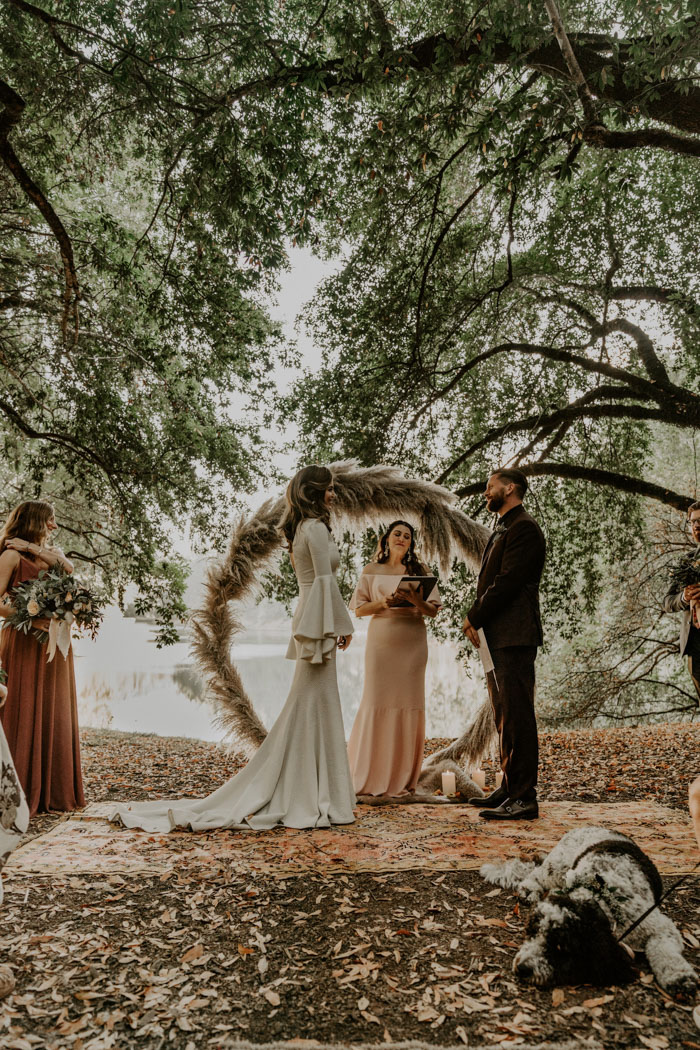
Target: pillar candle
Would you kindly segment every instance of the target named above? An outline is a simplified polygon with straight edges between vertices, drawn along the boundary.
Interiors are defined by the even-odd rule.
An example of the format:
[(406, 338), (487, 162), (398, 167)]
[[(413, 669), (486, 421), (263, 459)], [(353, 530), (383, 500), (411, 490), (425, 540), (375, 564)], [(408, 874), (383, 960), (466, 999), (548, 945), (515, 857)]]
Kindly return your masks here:
[(485, 787), (486, 780), (485, 777), (485, 771), (481, 769), (477, 769), (471, 772), (471, 776), (472, 780), (483, 790)]
[(454, 772), (447, 771), (442, 773), (442, 793), (447, 796), (456, 794), (456, 778)]
[(503, 775), (502, 771), (497, 771), (495, 777), (495, 782), (496, 788), (501, 788), (503, 780)]

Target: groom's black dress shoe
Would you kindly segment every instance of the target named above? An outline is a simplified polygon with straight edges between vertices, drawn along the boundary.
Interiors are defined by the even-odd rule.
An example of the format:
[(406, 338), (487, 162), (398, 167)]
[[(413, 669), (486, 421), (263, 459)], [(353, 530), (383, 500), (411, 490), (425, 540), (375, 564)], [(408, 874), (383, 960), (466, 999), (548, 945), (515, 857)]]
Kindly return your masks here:
[(485, 809), (479, 812), (479, 816), (484, 819), (491, 820), (525, 820), (536, 819), (539, 815), (539, 810), (536, 798), (530, 801), (516, 800), (509, 799), (494, 809)]
[(469, 805), (481, 808), (487, 808), (489, 809), (498, 807), (509, 799), (506, 790), (502, 787), (497, 787), (490, 795), (483, 797), (474, 797), (467, 800)]

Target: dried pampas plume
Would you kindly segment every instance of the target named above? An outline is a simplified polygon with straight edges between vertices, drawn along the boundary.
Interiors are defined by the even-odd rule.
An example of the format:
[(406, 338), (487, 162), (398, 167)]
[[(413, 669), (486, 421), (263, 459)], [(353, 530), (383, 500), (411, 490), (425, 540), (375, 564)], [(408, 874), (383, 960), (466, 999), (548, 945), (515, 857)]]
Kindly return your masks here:
[[(256, 591), (260, 573), (279, 551), (283, 541), (277, 527), (284, 508), (284, 498), (265, 503), (252, 517), (240, 519), (234, 529), (226, 556), (211, 568), (205, 582), (205, 604), (192, 614), (193, 637), (192, 652), (207, 681), (210, 698), (217, 711), (218, 723), (225, 731), (227, 739), (238, 744), (250, 753), (262, 743), (267, 733), (246, 692), (230, 654), (233, 638), (243, 627), (232, 611), (231, 604), (248, 598)], [(408, 478), (397, 468), (386, 466), (363, 468), (351, 461), (332, 464), (337, 501), (334, 510), (335, 523), (352, 531), (359, 531), (392, 517), (405, 517), (420, 529), (423, 555), (428, 561), (436, 561), (445, 575), (449, 573), (454, 558), (463, 558), (478, 567), (489, 531), (461, 511), (453, 494), (443, 487), (417, 479)], [(489, 704), (488, 711), (477, 716), (479, 747), (483, 743), (490, 710)], [(478, 759), (469, 743), (460, 752)], [(491, 731), (483, 751), (487, 751), (493, 736), (493, 723), (491, 718)], [(458, 758), (457, 754), (441, 752), (441, 758)], [(470, 730), (457, 743), (465, 742)]]

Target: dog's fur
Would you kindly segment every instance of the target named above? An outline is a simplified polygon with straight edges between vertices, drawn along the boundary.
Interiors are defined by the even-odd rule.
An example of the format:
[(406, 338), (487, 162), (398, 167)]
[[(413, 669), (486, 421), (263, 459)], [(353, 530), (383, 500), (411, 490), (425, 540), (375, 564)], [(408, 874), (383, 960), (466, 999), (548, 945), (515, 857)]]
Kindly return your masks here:
[(695, 994), (697, 983), (694, 971), (682, 955), (683, 941), (674, 923), (656, 907), (625, 939), (624, 945), (617, 940), (660, 897), (662, 881), (653, 863), (629, 837), (609, 829), (591, 826), (567, 832), (541, 863), (515, 860), (499, 864), (485, 864), (480, 873), (490, 882), (512, 890), (535, 905), (526, 940), (517, 953), (512, 967), (518, 976), (540, 985), (584, 983), (603, 985), (624, 983), (632, 979), (631, 951), (643, 951), (660, 986), (670, 994), (687, 999)]

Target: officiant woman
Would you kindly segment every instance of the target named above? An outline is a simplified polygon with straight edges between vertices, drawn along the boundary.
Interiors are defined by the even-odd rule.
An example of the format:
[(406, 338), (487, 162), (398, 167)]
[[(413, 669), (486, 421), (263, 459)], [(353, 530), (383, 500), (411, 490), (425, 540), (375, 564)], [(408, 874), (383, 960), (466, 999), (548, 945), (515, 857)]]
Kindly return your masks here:
[(350, 767), (356, 794), (396, 796), (415, 790), (422, 764), (425, 735), (425, 674), (428, 652), (425, 617), (435, 617), (441, 606), (437, 586), (424, 598), (418, 585), (401, 590), (400, 597), (394, 593), (402, 576), (430, 576), (430, 570), (417, 558), (414, 527), (405, 521), (394, 521), (381, 537), (373, 561), (365, 566), (349, 606), (358, 617), (370, 616), (365, 653), (365, 673), (363, 695), (348, 745)]
[[(7, 673), (8, 694), (0, 716), (19, 780), (25, 792), (31, 816), (41, 811), (70, 811), (85, 805), (81, 774), (76, 693), (72, 647), (65, 658), (58, 648), (52, 661), (48, 662), (47, 649), (31, 632), (25, 634), (5, 624), (0, 635), (0, 662)], [(12, 591), (17, 585), (36, 578), (42, 570), (55, 569), (72, 573), (73, 565), (60, 550), (52, 545), (51, 537), (57, 526), (52, 505), (44, 501), (25, 501), (12, 511), (0, 533), (0, 595), (6, 598), (0, 605), (0, 617), (12, 616)], [(48, 628), (48, 623), (37, 622), (38, 626)]]

